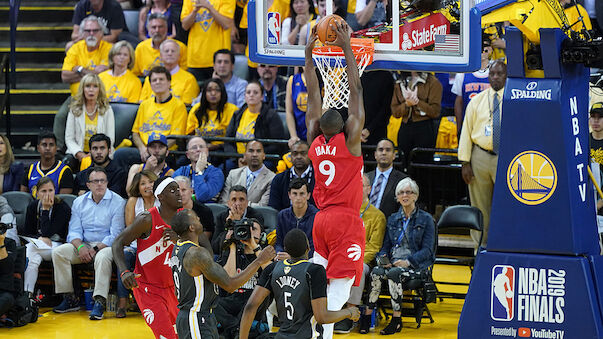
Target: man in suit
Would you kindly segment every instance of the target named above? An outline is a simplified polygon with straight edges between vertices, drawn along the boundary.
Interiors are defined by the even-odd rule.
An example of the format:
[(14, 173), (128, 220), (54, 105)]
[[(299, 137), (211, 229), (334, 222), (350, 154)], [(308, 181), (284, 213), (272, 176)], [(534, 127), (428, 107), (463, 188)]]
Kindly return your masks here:
[(263, 144), (255, 139), (247, 143), (244, 155), (246, 166), (231, 170), (226, 180), (220, 201), (221, 203), (226, 204), (229, 199), (229, 192), (234, 185), (241, 185), (247, 189), (247, 197), (249, 202), (249, 206), (267, 206), (268, 204), (272, 180), (275, 174), (264, 165), (265, 155)]
[(372, 185), (369, 197), (370, 203), (381, 210), (387, 218), (399, 209), (399, 205), (395, 198), (395, 189), (398, 182), (407, 176), (407, 175), (393, 168), (393, 162), (395, 158), (396, 150), (393, 142), (388, 139), (383, 139), (377, 144), (377, 148), (374, 153), (375, 158), (378, 164), (376, 170), (367, 173)]
[[(293, 179), (298, 178), (304, 179), (307, 183), (308, 192), (313, 192), (314, 184), (314, 174), (308, 154), (309, 146), (307, 142), (299, 139), (291, 148), (291, 156), (292, 166), (290, 169), (280, 173), (275, 176), (272, 182), (270, 192), (269, 201), (268, 205), (279, 211), (283, 210), (291, 206), (291, 202), (288, 193), (290, 183)], [(310, 195), (310, 205), (315, 203)]]

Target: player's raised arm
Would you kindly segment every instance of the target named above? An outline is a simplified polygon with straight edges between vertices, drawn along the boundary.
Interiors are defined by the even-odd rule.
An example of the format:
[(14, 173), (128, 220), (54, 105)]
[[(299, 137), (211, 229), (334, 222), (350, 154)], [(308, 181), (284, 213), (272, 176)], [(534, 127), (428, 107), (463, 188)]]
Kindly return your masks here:
[(135, 274), (133, 272), (129, 272), (125, 262), (124, 251), (124, 247), (128, 245), (133, 241), (137, 239), (146, 233), (150, 233), (152, 226), (151, 214), (147, 211), (145, 211), (137, 216), (132, 224), (124, 229), (115, 239), (112, 245), (112, 249), (113, 259), (120, 273), (120, 277), (125, 287), (129, 289), (138, 287)]
[(344, 23), (336, 22), (331, 26), (335, 31), (338, 37), (331, 44), (339, 47), (343, 50), (347, 66), (346, 69), (350, 91), (348, 103), (348, 118), (345, 124), (346, 144), (351, 154), (357, 156), (362, 155), (361, 146), (361, 136), (365, 121), (365, 116), (363, 100), (363, 92), (356, 61), (351, 46), (349, 34), (349, 26)]
[(251, 278), (262, 264), (263, 264), (273, 259), (276, 253), (271, 245), (262, 250), (256, 259), (244, 270), (231, 278), (226, 271), (221, 266), (214, 262), (211, 253), (204, 248), (198, 247), (193, 247), (186, 252), (183, 262), (183, 266), (188, 274), (194, 277), (202, 274), (212, 282), (218, 285), (229, 293), (233, 292)]
[(239, 339), (248, 339), (250, 329), (259, 307), (263, 302), (270, 294), (270, 290), (267, 289), (259, 285), (256, 285), (252, 293), (245, 306), (241, 319), (240, 326)]
[(311, 35), (305, 48), (305, 69), (304, 69), (307, 86), (306, 86), (308, 94), (307, 101), (306, 126), (307, 128), (307, 139), (310, 144), (321, 132), (319, 125), (319, 121), (322, 114), (322, 99), (320, 93), (320, 88), (317, 76), (316, 75), (316, 69), (312, 57), (312, 51), (318, 36), (313, 28)]

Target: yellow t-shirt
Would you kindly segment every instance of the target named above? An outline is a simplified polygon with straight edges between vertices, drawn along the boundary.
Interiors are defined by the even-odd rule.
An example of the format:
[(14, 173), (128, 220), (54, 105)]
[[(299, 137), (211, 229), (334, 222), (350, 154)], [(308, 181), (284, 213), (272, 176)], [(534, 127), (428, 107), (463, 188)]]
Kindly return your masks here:
[(92, 136), (97, 133), (98, 118), (98, 114), (95, 114), (95, 115), (94, 119), (90, 119), (89, 115), (84, 113), (85, 117), (85, 127), (84, 142), (83, 151), (87, 153), (88, 151), (89, 153), (89, 141)]
[(167, 103), (156, 103), (154, 98), (150, 98), (143, 101), (140, 105), (131, 131), (140, 135), (142, 141), (146, 146), (150, 133), (155, 132), (167, 135), (183, 135), (186, 127), (187, 112), (184, 103), (179, 99), (172, 97)]
[[(219, 24), (215, 21), (213, 17), (207, 9), (201, 8), (196, 15), (195, 21), (189, 31), (188, 60), (187, 58), (188, 67), (193, 68), (207, 68), (213, 66), (213, 56), (216, 51), (222, 49), (231, 49), (231, 43), (230, 29), (226, 30)], [(209, 0), (212, 6), (222, 15), (230, 19), (234, 19), (234, 13), (236, 5), (234, 0)], [(184, 0), (181, 15), (182, 20), (194, 11), (193, 0)]]
[[(188, 115), (186, 130), (186, 134), (190, 134), (195, 133), (195, 129), (199, 128), (201, 137), (224, 137), (228, 126), (234, 113), (238, 108), (233, 104), (227, 102), (224, 107), (221, 118), (218, 122), (217, 117), (217, 110), (208, 110), (208, 120), (202, 125), (200, 125), (196, 115), (196, 113), (200, 106), (200, 103), (193, 106)], [(221, 141), (212, 141), (211, 144), (218, 145), (224, 143)]]
[[(289, 17), (290, 13), (289, 0), (274, 0), (271, 6), (269, 7), (267, 12), (276, 12), (280, 13), (280, 17), (281, 23), (285, 18)], [(239, 28), (244, 29), (248, 29), (248, 4), (244, 6), (244, 7), (240, 23), (239, 24)], [(247, 44), (245, 51), (248, 61), (248, 66), (253, 68), (257, 68), (258, 64), (253, 62), (249, 59), (249, 44)], [(258, 5), (256, 2), (256, 6)]]
[[(99, 65), (108, 65), (108, 54), (112, 47), (111, 43), (101, 40), (99, 48), (89, 53), (85, 40), (81, 40), (73, 45), (67, 52), (62, 69), (64, 71), (73, 71), (74, 66), (82, 66), (86, 68), (94, 70)], [(74, 96), (77, 92), (79, 86), (79, 82), (70, 84), (71, 95)]]
[[(198, 95), (200, 91), (198, 84), (194, 76), (190, 72), (180, 69), (174, 74), (172, 74), (171, 85), (171, 89), (172, 95), (181, 100), (187, 105), (193, 104), (191, 103)], [(154, 94), (150, 85), (148, 77), (144, 81), (140, 97), (140, 102), (149, 98), (154, 98)]]
[(105, 87), (108, 99), (112, 102), (121, 102), (138, 103), (142, 86), (140, 80), (129, 69), (121, 76), (115, 76), (111, 74), (109, 69), (107, 71), (100, 73), (99, 76)]
[[(254, 138), (256, 120), (260, 113), (251, 113), (247, 108), (243, 114), (239, 123), (235, 136), (235, 138), (250, 139)], [(246, 143), (242, 142), (237, 142), (237, 152), (241, 154), (245, 153)]]
[[(159, 49), (154, 49), (152, 43), (152, 39), (149, 38), (138, 44), (135, 51), (135, 64), (133, 69), (133, 73), (138, 76), (147, 76), (152, 67), (163, 65), (160, 59), (160, 53)], [(183, 43), (177, 40), (173, 40), (177, 42), (180, 47), (180, 53), (179, 66), (186, 71), (187, 68), (187, 46)]]

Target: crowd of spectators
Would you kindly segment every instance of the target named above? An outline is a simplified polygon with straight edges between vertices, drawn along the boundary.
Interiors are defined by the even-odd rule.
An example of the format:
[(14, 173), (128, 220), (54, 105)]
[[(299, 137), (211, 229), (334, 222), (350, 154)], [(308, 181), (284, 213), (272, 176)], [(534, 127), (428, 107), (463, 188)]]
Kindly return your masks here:
[[(231, 0), (150, 0), (139, 12), (139, 32), (127, 32), (122, 7), (140, 6), (139, 1), (113, 0), (82, 0), (76, 5), (72, 39), (68, 44), (61, 75), (64, 82), (70, 84), (72, 99), (65, 129), (66, 150), (58, 150), (55, 135), (44, 132), (38, 137), (37, 149), (40, 159), (26, 167), (15, 161), (8, 138), (0, 137), (0, 192), (23, 190), (35, 199), (28, 207), (24, 225), (6, 234), (18, 241), (16, 234), (43, 242), (47, 247), (26, 244), (25, 291), (34, 296), (38, 268), (42, 261), (53, 261), (56, 293), (64, 297), (54, 312), (66, 312), (79, 309), (80, 303), (72, 282), (72, 264), (93, 263), (95, 274), (94, 305), (89, 319), (102, 320), (110, 288), (113, 240), (142, 212), (159, 204), (152, 187), (156, 179), (171, 175), (178, 183), (183, 206), (197, 213), (218, 262), (231, 274), (245, 268), (256, 257), (255, 247), (275, 243), (278, 260), (288, 259), (282, 243), (287, 231), (298, 228), (307, 234), (312, 256), (312, 227), (317, 208), (313, 205), (314, 170), (308, 157), (305, 120), (307, 92), (303, 70), (249, 62), (248, 79), (235, 76), (235, 50), (241, 52), (247, 21), (247, 6)], [(400, 330), (400, 303), (406, 281), (422, 274), (435, 260), (433, 217), (419, 205), (419, 184), (409, 177), (411, 161), (432, 162), (432, 153), (410, 159), (411, 150), (416, 147), (434, 147), (445, 118), (454, 125), (445, 148), (458, 148), (458, 160), (462, 162), (462, 177), (469, 187), (470, 199), (486, 216), (484, 242), (475, 247), (486, 245), (488, 218), (496, 169), (499, 126), (483, 117), (492, 106), (500, 114), (506, 67), (494, 50), (504, 50), (504, 40), (484, 35), (481, 70), (467, 74), (373, 71), (363, 75), (366, 123), (362, 141), (377, 148), (365, 158), (374, 158), (377, 167), (363, 176), (363, 204), (359, 212), (366, 225), (365, 273), (360, 287), (353, 289), (348, 304), (369, 306), (359, 321), (361, 334), (368, 332), (370, 314), (381, 291), (382, 282), (388, 282), (395, 317), (381, 334), (392, 334)], [(325, 0), (269, 1), (269, 8), (280, 10), (285, 19), (281, 28), (284, 43), (305, 45), (311, 28), (325, 12)], [(383, 22), (391, 10), (386, 0), (355, 1), (355, 8), (336, 0), (333, 8), (345, 17), (355, 31)], [(240, 313), (259, 277), (259, 273), (233, 294), (222, 291), (215, 313), (225, 337), (235, 337), (238, 324), (230, 315)], [(115, 118), (109, 102), (140, 103), (132, 129), (132, 148), (115, 146)], [(128, 291), (118, 278), (116, 317), (125, 317)], [(270, 236), (259, 208), (269, 206), (278, 212), (276, 228)], [(234, 222), (250, 224), (251, 237), (241, 242), (232, 241)], [(583, 2), (595, 32), (601, 32), (595, 11), (603, 11), (599, 2)], [(600, 140), (598, 118), (602, 116), (603, 108), (599, 107), (590, 112), (594, 140)], [(136, 241), (123, 248), (127, 266), (132, 270), (136, 259)], [(187, 135), (185, 155), (177, 156), (178, 144), (170, 135)], [(221, 203), (229, 209), (214, 215), (207, 203)], [(56, 194), (78, 195), (71, 207)], [(345, 321), (336, 326), (336, 331), (347, 332), (352, 325)], [(369, 286), (368, 300), (361, 300), (366, 278)], [(278, 139), (283, 143), (264, 142), (260, 139)], [(267, 154), (283, 157), (279, 164)], [(214, 137), (245, 139), (223, 141)], [(0, 225), (12, 222), (3, 216)], [(277, 113), (284, 112), (286, 125)], [(0, 263), (5, 259), (0, 245)], [(2, 215), (13, 212), (0, 209)]]

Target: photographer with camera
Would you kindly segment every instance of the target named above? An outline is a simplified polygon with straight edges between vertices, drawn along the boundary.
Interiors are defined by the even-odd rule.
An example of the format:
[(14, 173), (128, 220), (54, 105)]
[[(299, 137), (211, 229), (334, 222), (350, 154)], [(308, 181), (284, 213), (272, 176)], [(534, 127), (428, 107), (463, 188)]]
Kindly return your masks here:
[[(262, 248), (260, 245), (264, 243), (265, 235), (263, 231), (263, 227), (257, 219), (249, 218), (244, 218), (236, 221), (230, 220), (226, 223), (228, 229), (223, 246), (223, 251), (218, 261), (229, 275), (233, 276), (242, 271), (256, 259)], [(218, 299), (217, 305), (214, 311), (217, 321), (221, 324), (222, 334), (225, 338), (233, 338), (237, 337), (239, 324), (243, 309), (257, 283), (260, 272), (271, 262), (267, 262), (242, 286), (231, 294), (225, 295), (221, 293), (222, 296)], [(255, 319), (259, 321), (263, 319), (265, 312), (258, 312), (259, 316)]]
[(258, 220), (263, 225), (264, 220), (260, 212), (249, 206), (248, 205), (247, 189), (241, 185), (235, 185), (230, 188), (227, 202), (228, 210), (223, 212), (218, 215), (216, 224), (215, 231), (212, 237), (211, 244), (215, 255), (219, 255), (222, 251), (221, 248), (224, 242), (226, 234), (228, 230), (226, 225), (228, 221), (235, 221), (240, 220), (243, 218), (253, 218)]

